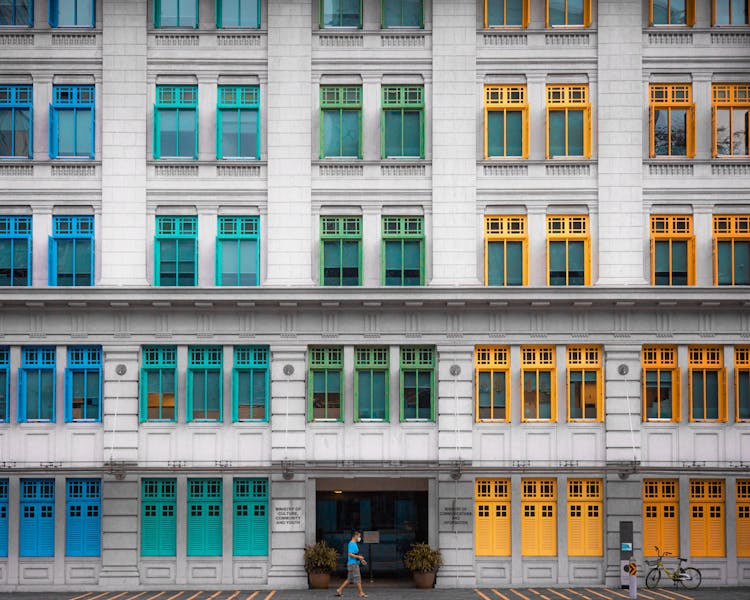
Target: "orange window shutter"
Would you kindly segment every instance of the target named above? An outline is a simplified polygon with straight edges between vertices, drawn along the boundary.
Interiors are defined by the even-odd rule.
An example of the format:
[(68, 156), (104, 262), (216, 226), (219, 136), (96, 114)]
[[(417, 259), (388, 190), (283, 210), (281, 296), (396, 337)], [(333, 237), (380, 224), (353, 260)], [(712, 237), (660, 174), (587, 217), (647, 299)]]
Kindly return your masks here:
[(549, 28), (550, 26), (549, 13), (549, 0), (545, 0), (545, 28)]
[(692, 422), (694, 421), (693, 409), (693, 405), (691, 400), (692, 398), (692, 377), (691, 375), (692, 369), (688, 369), (688, 389), (687, 396), (689, 400), (689, 421)]
[(678, 368), (673, 371), (673, 408), (672, 412), (673, 416), (673, 421), (677, 422), (681, 421), (682, 396), (681, 393), (681, 370)]
[(660, 545), (659, 535), (658, 517), (654, 517), (646, 516), (652, 511), (658, 511), (660, 507), (657, 505), (644, 505), (643, 532), (644, 555), (649, 556), (654, 555), (654, 547)]
[(651, 158), (655, 158), (654, 133), (654, 129), (655, 109), (652, 105), (649, 108), (649, 155)]
[(491, 506), (484, 504), (478, 504), (475, 510), (476, 517), (475, 540), (475, 552), (477, 556), (487, 556), (491, 555), (492, 545), (492, 535), (490, 511)]
[[(691, 556), (701, 557), (706, 556), (706, 524), (704, 514), (703, 505), (696, 506), (691, 504), (690, 529), (690, 550)], [(697, 509), (698, 514), (695, 513)]]
[(695, 25), (695, 0), (687, 0), (686, 5), (686, 22), (687, 26), (691, 27)]
[(584, 27), (591, 27), (592, 23), (592, 4), (591, 0), (584, 0)]
[(552, 516), (546, 517), (542, 517), (539, 529), (540, 540), (539, 542), (540, 550), (539, 554), (542, 556), (557, 556), (556, 521), (554, 505), (544, 505), (547, 506), (552, 507)]
[(688, 121), (687, 144), (688, 142), (687, 154), (689, 158), (693, 158), (695, 155), (695, 106), (693, 103), (688, 109)]
[(714, 234), (712, 241), (712, 250), (713, 272), (713, 285), (718, 285), (718, 254), (717, 239)]
[(603, 556), (603, 532), (602, 505), (593, 504), (588, 507), (590, 511), (595, 508), (596, 516), (591, 515), (587, 515), (585, 532), (586, 546), (586, 554), (589, 556)]
[(649, 0), (649, 26), (653, 26), (653, 0)]
[[(651, 285), (655, 285), (655, 261), (656, 257), (655, 252), (655, 245), (656, 241), (652, 235), (650, 239), (650, 269)], [(644, 382), (644, 390), (645, 388), (645, 380)], [(644, 395), (644, 403), (645, 401), (645, 393)]]
[[(550, 110), (551, 109), (547, 108), (546, 113), (546, 122), (545, 126), (546, 132), (546, 144), (545, 155), (548, 160), (550, 157), (550, 139), (549, 141), (550, 134), (549, 130), (550, 124)], [(548, 283), (549, 286), (549, 280)]]
[(693, 237), (687, 240), (688, 250), (688, 285), (695, 285), (695, 238)]
[(525, 29), (529, 27), (529, 0), (524, 0), (522, 7), (522, 25)]
[[(715, 158), (718, 156), (718, 150), (717, 145), (718, 141), (717, 128), (717, 109), (714, 105), (712, 108), (712, 122), (711, 126), (712, 134), (712, 157)], [(714, 10), (713, 8), (715, 3), (712, 1), (712, 11)]]
[[(530, 141), (529, 137), (530, 135), (530, 126), (529, 122), (530, 118), (529, 113), (529, 107), (524, 107), (522, 112), (523, 128), (523, 135), (522, 154), (524, 159), (528, 159), (529, 155), (529, 151)], [(528, 3), (524, 3), (524, 10), (528, 13), (526, 8)]]
[(728, 421), (728, 410), (727, 383), (727, 373), (726, 368), (719, 369), (719, 396), (718, 400), (719, 404), (719, 421), (724, 422)]
[(666, 552), (671, 552), (673, 556), (679, 556), (679, 520), (678, 515), (679, 513), (677, 504), (671, 504), (661, 507), (661, 526), (662, 538), (659, 545), (662, 550)]
[[(521, 524), (522, 552), (522, 556), (534, 556), (538, 554), (538, 525), (536, 515), (536, 506), (533, 504), (522, 505), (522, 520)], [(532, 514), (527, 514), (530, 510)]]
[(494, 523), (494, 554), (498, 556), (511, 556), (511, 550), (510, 509), (509, 505), (500, 504), (497, 506), (504, 508), (505, 516), (496, 515)]
[(750, 557), (750, 503), (737, 503), (736, 535), (736, 545), (737, 557), (746, 558)]
[(585, 507), (580, 504), (570, 504), (568, 507), (568, 554), (571, 556), (583, 556), (585, 547), (584, 518), (584, 513)]
[(592, 120), (591, 107), (587, 106), (584, 110), (584, 156), (587, 158), (591, 158), (592, 154)]
[(707, 531), (707, 539), (706, 556), (715, 557), (725, 557), (725, 531), (724, 504), (718, 505), (711, 505), (706, 508), (711, 509), (719, 512), (719, 516), (708, 516)]

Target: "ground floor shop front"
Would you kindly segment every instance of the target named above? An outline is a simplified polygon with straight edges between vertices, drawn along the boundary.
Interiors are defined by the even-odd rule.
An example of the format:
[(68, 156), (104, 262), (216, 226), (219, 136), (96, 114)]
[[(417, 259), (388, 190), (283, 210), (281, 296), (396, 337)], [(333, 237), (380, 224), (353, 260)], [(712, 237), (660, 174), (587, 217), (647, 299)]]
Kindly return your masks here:
[(265, 471), (246, 472), (224, 468), (193, 470), (178, 466), (160, 471), (121, 467), (104, 471), (0, 473), (0, 586), (7, 590), (124, 589), (275, 589), (307, 587), (303, 561), (303, 547), (323, 539), (340, 552), (339, 569), (342, 573), (346, 544), (353, 529), (365, 531), (361, 550), (370, 562), (362, 575), (380, 582), (408, 578), (402, 562), (403, 553), (416, 541), (440, 548), (444, 561), (436, 585), (443, 588), (619, 585), (623, 553), (631, 548), (638, 563), (654, 555), (653, 546), (686, 558), (703, 572), (704, 585), (738, 585), (750, 583), (750, 477), (741, 471), (703, 472), (699, 467), (669, 472), (639, 472), (631, 468), (570, 468), (534, 470), (525, 464), (492, 471), (458, 465), (328, 465), (324, 468), (289, 463)]

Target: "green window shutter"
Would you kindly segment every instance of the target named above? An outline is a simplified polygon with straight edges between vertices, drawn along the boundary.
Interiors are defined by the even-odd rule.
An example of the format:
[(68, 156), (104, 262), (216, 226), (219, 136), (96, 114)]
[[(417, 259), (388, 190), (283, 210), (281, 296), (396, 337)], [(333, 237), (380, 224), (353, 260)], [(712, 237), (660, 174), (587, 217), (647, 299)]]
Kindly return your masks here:
[(188, 479), (187, 552), (187, 556), (222, 556), (222, 480), (218, 478), (210, 479)]
[(268, 479), (241, 479), (234, 479), (233, 556), (266, 556), (268, 552)]
[(424, 158), (424, 86), (382, 86), (381, 94), (383, 113), (381, 126), (382, 144), (382, 158), (396, 157), (419, 158)]
[(424, 226), (423, 217), (395, 217), (387, 216), (382, 219), (383, 253), (383, 283), (387, 286), (413, 286), (424, 285)]
[(335, 217), (323, 216), (320, 221), (321, 235), (320, 281), (323, 286), (361, 285), (361, 224), (361, 217)]
[(320, 125), (320, 157), (341, 157), (362, 158), (361, 141), (361, 125), (362, 91), (361, 86), (320, 86), (320, 104), (321, 108)]
[(176, 556), (176, 479), (143, 479), (142, 484), (141, 509), (141, 556)]

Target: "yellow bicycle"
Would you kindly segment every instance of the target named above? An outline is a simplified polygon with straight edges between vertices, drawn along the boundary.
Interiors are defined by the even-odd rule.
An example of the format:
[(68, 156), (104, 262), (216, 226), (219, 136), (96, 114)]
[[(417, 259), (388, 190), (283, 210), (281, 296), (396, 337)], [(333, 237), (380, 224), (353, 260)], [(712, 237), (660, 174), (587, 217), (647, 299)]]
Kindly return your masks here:
[(661, 553), (659, 547), (655, 546), (657, 557), (656, 561), (647, 561), (647, 564), (655, 566), (647, 574), (645, 582), (648, 589), (658, 587), (662, 570), (667, 577), (674, 582), (675, 587), (679, 584), (688, 589), (696, 589), (700, 585), (702, 578), (700, 571), (692, 567), (687, 567), (683, 568), (683, 563), (687, 562), (687, 559), (680, 557), (676, 557), (679, 562), (678, 567), (671, 571), (665, 567), (662, 560), (664, 556), (669, 556), (672, 554), (667, 552)]

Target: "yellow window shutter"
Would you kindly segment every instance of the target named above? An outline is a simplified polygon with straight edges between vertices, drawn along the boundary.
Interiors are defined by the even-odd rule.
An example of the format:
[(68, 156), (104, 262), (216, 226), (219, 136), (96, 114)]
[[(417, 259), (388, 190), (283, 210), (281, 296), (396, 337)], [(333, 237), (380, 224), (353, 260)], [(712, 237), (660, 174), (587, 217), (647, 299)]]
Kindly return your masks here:
[(704, 514), (704, 506), (700, 505), (691, 505), (690, 530), (690, 552), (691, 556), (700, 557), (706, 556), (706, 520)]
[(726, 368), (721, 368), (719, 371), (719, 380), (718, 384), (719, 388), (719, 396), (718, 400), (719, 404), (719, 421), (724, 422), (728, 421), (728, 408), (727, 385), (727, 373)]
[(649, 0), (649, 26), (653, 26), (653, 0)]
[(539, 556), (557, 556), (557, 551), (556, 528), (555, 504), (545, 504), (544, 506), (548, 507), (548, 512), (551, 512), (551, 516), (541, 517), (538, 528), (539, 540)]
[(532, 503), (522, 506), (521, 535), (522, 541), (522, 556), (534, 556), (538, 554), (538, 524), (536, 516), (536, 505)]
[(568, 509), (568, 554), (571, 556), (583, 556), (585, 543), (584, 540), (584, 522), (583, 511), (586, 508), (580, 504), (569, 504)]
[(511, 536), (510, 509), (509, 505), (500, 503), (496, 507), (504, 512), (504, 516), (496, 514), (494, 522), (494, 555), (501, 556), (511, 556)]
[(649, 504), (648, 505), (644, 505), (643, 532), (644, 555), (649, 556), (655, 555), (655, 546), (659, 546), (660, 542), (658, 534), (659, 528), (659, 521), (658, 517), (654, 517), (646, 516), (653, 510), (658, 511), (661, 507), (657, 505)]
[(695, 104), (688, 106), (687, 113), (687, 157), (692, 159), (695, 155)]
[[(718, 154), (718, 150), (717, 146), (718, 142), (717, 135), (717, 108), (714, 106), (711, 113), (712, 117), (711, 127), (712, 133), (712, 157), (716, 158)], [(713, 14), (714, 6), (715, 2), (712, 2), (712, 16)]]
[(695, 285), (695, 239), (696, 238), (692, 237), (687, 240), (688, 253), (688, 285)]
[[(661, 532), (661, 538), (659, 546), (664, 552), (669, 552), (674, 556), (679, 556), (679, 512), (677, 504), (669, 504), (661, 507), (661, 522), (660, 526)], [(668, 514), (675, 516), (666, 516)]]
[(591, 105), (584, 107), (584, 154), (585, 158), (591, 158), (592, 154), (592, 122)]
[(592, 11), (591, 0), (584, 0), (584, 27), (591, 27), (592, 23)]
[[(655, 245), (656, 241), (652, 235), (650, 238), (650, 277), (651, 285), (655, 285), (655, 262), (656, 258), (655, 249)], [(644, 395), (644, 408), (645, 406), (645, 393)], [(645, 390), (645, 380), (644, 382), (644, 392)], [(645, 411), (644, 413), (644, 421), (645, 419)]]
[(477, 556), (488, 556), (492, 555), (492, 538), (491, 519), (485, 515), (490, 507), (485, 504), (478, 504), (475, 509), (475, 552)]
[(545, 0), (545, 28), (549, 28), (550, 26), (549, 13), (549, 0)]
[(585, 529), (586, 551), (587, 556), (603, 556), (603, 535), (602, 506), (596, 503), (592, 503), (588, 507), (589, 514), (587, 516)]
[(525, 29), (529, 27), (529, 0), (524, 0), (522, 7), (522, 25)]
[[(523, 159), (528, 159), (529, 155), (530, 138), (529, 140), (530, 133), (529, 130), (530, 126), (529, 122), (530, 118), (528, 105), (522, 109), (523, 132), (522, 155)], [(528, 12), (527, 9), (527, 3), (524, 3), (524, 9), (526, 16)], [(526, 24), (525, 27), (529, 25)]]
[[(551, 109), (547, 108), (546, 113), (546, 121), (545, 125), (546, 135), (546, 146), (545, 155), (548, 160), (550, 157), (550, 134), (549, 130), (550, 126), (550, 110)], [(549, 281), (548, 284), (549, 286)]]
[(725, 521), (724, 514), (725, 512), (723, 503), (706, 507), (719, 512), (719, 516), (708, 517), (707, 530), (707, 539), (706, 556), (715, 557), (725, 557)]
[(736, 533), (736, 551), (738, 557), (746, 558), (750, 557), (750, 503), (738, 503), (737, 508)]
[(681, 369), (678, 368), (674, 370), (673, 381), (673, 419), (676, 423), (681, 421), (682, 396), (681, 393)]
[(695, 25), (695, 0), (687, 0), (686, 5), (686, 24), (691, 27)]
[(713, 284), (714, 286), (718, 285), (718, 254), (717, 239), (714, 234), (712, 241), (712, 251), (713, 273)]

